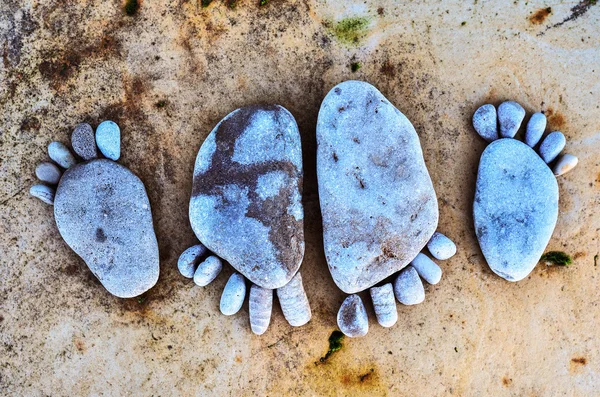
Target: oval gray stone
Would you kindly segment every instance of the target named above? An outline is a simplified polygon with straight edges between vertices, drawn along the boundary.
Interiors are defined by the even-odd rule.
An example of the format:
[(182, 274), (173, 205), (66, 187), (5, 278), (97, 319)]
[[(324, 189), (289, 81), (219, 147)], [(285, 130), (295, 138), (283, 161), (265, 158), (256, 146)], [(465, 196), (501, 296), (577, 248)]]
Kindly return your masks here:
[(195, 273), (196, 269), (201, 257), (206, 254), (207, 250), (205, 246), (201, 243), (190, 247), (183, 252), (178, 259), (178, 264), (177, 262), (178, 269), (183, 276), (187, 278), (193, 278)]
[(479, 165), (473, 211), (476, 235), (483, 253), (489, 266), (495, 273), (509, 281), (518, 281), (526, 277), (533, 269), (542, 255), (555, 227), (558, 214), (558, 186), (555, 177), (549, 168), (533, 149), (523, 143), (513, 139), (501, 139), (490, 144), (483, 153)]
[(342, 304), (338, 312), (337, 321), (340, 331), (349, 337), (362, 337), (368, 333), (368, 318), (366, 309), (361, 299), (358, 295), (353, 294), (347, 297)]
[(205, 140), (200, 149), (195, 164), (192, 194), (189, 211), (191, 225), (198, 239), (209, 249), (228, 262), (253, 283), (263, 288), (276, 289), (286, 285), (298, 270), (304, 256), (304, 245), (302, 191), (303, 180), (301, 142), (297, 125), (292, 115), (283, 107), (276, 105), (256, 105), (242, 108), (234, 111), (221, 120)]
[(290, 325), (295, 326), (301, 326), (307, 323), (311, 318), (311, 310), (309, 302), (303, 286), (301, 275), (299, 271), (291, 280), (289, 283), (277, 290), (277, 294), (283, 314)]
[(566, 144), (566, 137), (560, 132), (556, 131), (549, 134), (542, 142), (539, 149), (540, 155), (545, 162), (548, 163), (552, 162), (560, 153), (564, 148)]
[(513, 101), (508, 101), (502, 103), (498, 108), (498, 119), (500, 127), (500, 134), (502, 138), (513, 138), (516, 134), (525, 116), (525, 110), (521, 105)]
[(473, 116), (473, 125), (477, 133), (488, 142), (491, 142), (498, 139), (498, 125), (497, 114), (496, 110), (494, 106), (490, 104), (485, 104), (477, 109)]
[(423, 302), (425, 298), (425, 293), (423, 284), (416, 269), (411, 266), (409, 266), (402, 270), (394, 282), (394, 290), (397, 300), (404, 305), (415, 305)]
[(558, 176), (563, 175), (568, 172), (572, 170), (578, 163), (578, 159), (576, 156), (569, 154), (564, 154), (556, 163), (553, 169), (554, 175)]
[(73, 166), (77, 163), (74, 157), (70, 151), (65, 145), (60, 142), (53, 141), (48, 146), (48, 153), (50, 158), (59, 165), (64, 168), (67, 169)]
[(372, 85), (357, 81), (346, 81), (333, 88), (326, 96), (321, 106), (317, 124), (317, 170), (320, 201), (323, 220), (324, 247), (329, 269), (337, 286), (347, 293), (355, 293), (367, 289), (403, 268), (419, 253), (436, 230), (438, 219), (438, 207), (435, 192), (425, 164), (418, 136), (410, 121), (397, 109)]
[(37, 178), (44, 182), (52, 184), (58, 184), (62, 174), (62, 172), (59, 167), (52, 163), (48, 162), (42, 162), (37, 166), (35, 171)]
[(388, 283), (378, 287), (374, 287), (370, 288), (370, 293), (372, 300), (378, 323), (384, 327), (391, 327), (398, 321), (398, 317), (394, 294), (392, 283)]
[(233, 273), (230, 277), (223, 291), (220, 302), (220, 311), (225, 315), (232, 315), (238, 312), (243, 305), (246, 293), (246, 286), (244, 277), (238, 273)]
[(55, 196), (55, 190), (45, 185), (38, 184), (31, 186), (30, 191), (30, 195), (39, 199), (47, 204), (53, 205)]
[(85, 262), (93, 273), (111, 294), (124, 298), (137, 296), (151, 288), (157, 281), (159, 274), (159, 256), (157, 240), (154, 232), (150, 205), (145, 188), (141, 180), (129, 170), (121, 165), (105, 159), (102, 159), (76, 165), (65, 172), (57, 188), (54, 206), (55, 219), (60, 233), (66, 242)]
[(417, 271), (418, 275), (430, 284), (435, 285), (441, 280), (442, 272), (441, 268), (433, 261), (423, 253), (419, 253), (411, 263), (411, 266)]
[(541, 112), (537, 112), (532, 115), (528, 122), (526, 129), (525, 139), (525, 143), (532, 148), (535, 147), (540, 140), (543, 135), (546, 128), (547, 123), (547, 119), (545, 115)]
[(97, 157), (97, 152), (95, 139), (93, 129), (89, 124), (85, 123), (79, 123), (75, 128), (71, 136), (71, 143), (74, 151), (78, 155), (85, 160), (89, 160), (93, 159)]
[(98, 148), (106, 158), (116, 161), (120, 156), (120, 129), (118, 125), (112, 121), (108, 120), (99, 124), (96, 130), (96, 143)]
[(446, 260), (450, 258), (455, 255), (457, 250), (456, 246), (453, 241), (446, 236), (436, 231), (427, 244), (427, 248), (434, 257), (439, 260)]
[(195, 284), (202, 287), (206, 286), (212, 282), (218, 275), (222, 269), (222, 262), (217, 256), (211, 255), (198, 265), (193, 277), (193, 280)]

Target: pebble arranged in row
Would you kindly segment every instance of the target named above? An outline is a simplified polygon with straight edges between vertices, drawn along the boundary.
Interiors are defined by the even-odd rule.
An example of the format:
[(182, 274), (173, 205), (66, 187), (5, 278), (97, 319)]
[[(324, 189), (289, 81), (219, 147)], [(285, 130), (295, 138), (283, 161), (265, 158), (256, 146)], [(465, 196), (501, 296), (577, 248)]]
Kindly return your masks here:
[(420, 277), (421, 277), (430, 284), (435, 285), (441, 280), (442, 272), (441, 268), (439, 266), (423, 253), (419, 253), (411, 263), (411, 265), (416, 271)]
[(238, 312), (242, 308), (246, 293), (246, 285), (244, 277), (238, 273), (233, 273), (230, 277), (223, 291), (220, 302), (220, 311), (225, 315), (232, 315)]
[(272, 311), (273, 295), (273, 291), (270, 289), (263, 288), (253, 284), (250, 289), (249, 302), (249, 313), (251, 328), (254, 333), (261, 336), (267, 329), (269, 325)]
[(540, 146), (539, 151), (541, 157), (547, 164), (551, 162), (556, 159), (556, 158), (564, 148), (566, 144), (566, 137), (560, 132), (556, 131), (549, 134), (543, 141)]
[(202, 287), (206, 286), (212, 282), (218, 275), (222, 269), (222, 261), (217, 257), (213, 255), (207, 257), (203, 262), (199, 264), (194, 274), (193, 279), (194, 283), (199, 286)]
[(55, 164), (48, 162), (41, 162), (36, 168), (35, 172), (38, 179), (44, 182), (52, 184), (58, 184), (62, 175), (62, 171)]
[(114, 161), (118, 160), (120, 156), (120, 129), (118, 125), (111, 121), (108, 120), (101, 123), (96, 130), (96, 144), (104, 156)]
[(75, 157), (71, 153), (69, 149), (63, 144), (59, 142), (51, 142), (48, 147), (48, 153), (51, 159), (63, 168), (67, 169), (77, 164)]
[(446, 260), (450, 258), (455, 255), (457, 250), (456, 246), (453, 241), (446, 236), (439, 232), (435, 232), (427, 244), (428, 249), (435, 258), (439, 260)]
[(180, 256), (178, 260), (178, 268), (180, 272), (184, 277), (189, 278), (193, 278), (196, 270), (196, 267), (199, 262), (201, 257), (207, 253), (207, 248), (202, 244), (200, 243), (190, 247), (183, 252)]
[(569, 154), (565, 154), (557, 161), (553, 169), (554, 175), (559, 176), (564, 174), (568, 172), (574, 168), (578, 163), (578, 159), (576, 156)]
[(394, 290), (397, 300), (404, 305), (412, 305), (422, 303), (425, 298), (425, 293), (424, 288), (418, 273), (415, 268), (409, 265), (400, 272), (394, 283)]
[(345, 335), (351, 337), (360, 337), (366, 335), (368, 332), (368, 318), (366, 309), (360, 297), (356, 294), (352, 294), (347, 297), (342, 304), (338, 312), (337, 319), (338, 326)]
[(378, 323), (384, 327), (391, 327), (398, 321), (398, 317), (393, 288), (392, 283), (387, 283), (380, 287), (374, 287), (370, 289), (370, 293), (372, 300)]
[(299, 271), (286, 286), (277, 289), (277, 294), (284, 316), (290, 325), (295, 326), (301, 326), (309, 322), (311, 318), (311, 310), (308, 299), (303, 287), (302, 278)]
[(35, 197), (47, 204), (52, 205), (54, 204), (55, 194), (55, 190), (45, 185), (32, 185), (29, 191), (31, 196)]
[(71, 139), (71, 144), (74, 150), (82, 159), (87, 161), (93, 159), (97, 157), (97, 152), (93, 129), (89, 124), (85, 123), (79, 123), (75, 128), (72, 134)]
[(525, 110), (521, 105), (513, 101), (505, 101), (498, 108), (497, 115), (498, 113), (498, 120), (500, 127), (500, 136), (504, 138), (513, 138), (516, 134), (525, 116)]
[(487, 141), (491, 142), (498, 139), (497, 114), (496, 110), (494, 106), (490, 104), (486, 104), (477, 109), (473, 117), (473, 125), (478, 134)]
[(525, 139), (525, 143), (529, 146), (533, 148), (538, 144), (544, 133), (547, 125), (547, 119), (545, 115), (541, 112), (537, 112), (532, 115), (529, 120), (526, 128)]

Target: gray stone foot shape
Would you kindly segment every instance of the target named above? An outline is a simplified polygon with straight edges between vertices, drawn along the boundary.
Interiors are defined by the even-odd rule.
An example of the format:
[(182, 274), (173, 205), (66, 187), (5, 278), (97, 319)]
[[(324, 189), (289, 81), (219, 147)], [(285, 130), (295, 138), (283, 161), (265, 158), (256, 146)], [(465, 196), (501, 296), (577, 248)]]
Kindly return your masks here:
[(577, 165), (577, 158), (569, 154), (560, 155), (567, 141), (561, 132), (551, 132), (542, 140), (546, 127), (546, 117), (542, 112), (531, 115), (526, 127), (524, 143), (514, 138), (525, 116), (525, 111), (518, 103), (509, 101), (501, 104), (497, 109), (491, 104), (482, 105), (473, 115), (473, 125), (478, 134), (490, 143), (483, 152), (479, 165), (473, 209), (475, 229), (481, 249), (490, 268), (501, 277), (510, 281), (519, 281), (528, 276), (540, 259), (551, 237), (557, 221), (559, 193), (556, 177), (569, 171)]
[[(111, 294), (124, 298), (138, 296), (154, 286), (159, 276), (159, 257), (157, 240), (154, 231), (149, 200), (144, 185), (140, 179), (128, 169), (115, 162), (120, 157), (120, 129), (113, 121), (105, 121), (98, 126), (95, 135), (90, 124), (78, 124), (72, 135), (72, 147), (82, 161), (78, 162), (76, 158), (66, 146), (59, 142), (52, 142), (48, 147), (49, 156), (55, 162), (43, 162), (36, 167), (36, 176), (44, 183), (32, 186), (29, 193), (48, 204), (53, 204), (55, 220), (59, 231), (64, 240), (84, 261), (92, 272)], [(97, 147), (105, 157), (98, 159)]]
[(237, 271), (229, 279), (221, 297), (220, 310), (224, 315), (233, 315), (240, 310), (249, 289), (249, 312), (251, 328), (255, 334), (263, 334), (267, 329), (270, 321), (273, 299), (273, 290), (276, 290), (284, 316), (292, 326), (302, 326), (311, 319), (311, 310), (303, 286), (299, 270), (304, 254), (304, 245), (302, 191), (303, 175), (300, 135), (294, 117), (284, 108), (277, 105), (257, 105), (237, 109), (222, 119), (208, 136), (200, 148), (195, 164), (189, 214), (193, 231), (201, 243), (187, 249), (179, 258), (178, 267), (183, 276), (190, 278), (199, 286), (206, 286), (218, 276), (225, 260)]

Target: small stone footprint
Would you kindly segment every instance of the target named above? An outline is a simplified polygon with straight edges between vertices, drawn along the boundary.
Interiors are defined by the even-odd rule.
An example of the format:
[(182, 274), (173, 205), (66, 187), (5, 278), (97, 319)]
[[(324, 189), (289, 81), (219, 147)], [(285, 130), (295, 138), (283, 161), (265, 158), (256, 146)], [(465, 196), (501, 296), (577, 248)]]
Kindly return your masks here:
[(490, 143), (481, 156), (478, 172), (473, 210), (476, 235), (487, 263), (495, 273), (509, 281), (518, 281), (528, 276), (540, 259), (551, 237), (557, 221), (559, 193), (555, 176), (563, 175), (577, 165), (578, 158), (570, 154), (559, 155), (566, 145), (566, 139), (560, 131), (551, 132), (538, 144), (545, 132), (547, 121), (544, 113), (536, 113), (531, 116), (527, 124), (524, 143), (514, 139), (527, 112), (516, 102), (509, 101), (501, 104), (497, 109), (491, 104), (482, 105), (473, 115), (473, 125), (478, 134)]
[[(159, 257), (157, 240), (154, 231), (149, 200), (143, 183), (135, 174), (125, 167), (115, 162), (120, 156), (120, 130), (117, 124), (111, 121), (104, 121), (97, 127), (95, 135), (90, 125), (85, 123), (79, 124), (72, 134), (71, 141), (74, 152), (84, 161), (79, 162), (67, 147), (59, 142), (51, 142), (48, 147), (49, 156), (55, 162), (43, 162), (36, 167), (36, 175), (43, 183), (30, 187), (30, 194), (48, 204), (54, 205), (54, 215), (59, 232), (68, 245), (83, 259), (92, 272), (109, 292), (118, 297), (126, 298), (138, 296), (154, 286), (159, 276)], [(97, 147), (105, 157), (98, 159)]]

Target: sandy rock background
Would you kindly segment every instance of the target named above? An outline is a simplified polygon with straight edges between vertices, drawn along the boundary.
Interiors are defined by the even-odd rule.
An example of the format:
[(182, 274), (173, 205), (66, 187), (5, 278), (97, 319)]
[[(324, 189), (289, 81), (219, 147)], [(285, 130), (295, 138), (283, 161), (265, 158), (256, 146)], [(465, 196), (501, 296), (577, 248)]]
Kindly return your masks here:
[[(599, 271), (593, 258), (599, 253), (600, 150), (600, 6), (594, 1), (397, 1), (273, 0), (261, 7), (258, 0), (215, 0), (205, 8), (201, 0), (141, 1), (131, 17), (120, 1), (66, 0), (3, 0), (0, 4), (0, 249), (0, 391), (17, 395), (358, 395), (403, 395), (588, 396), (600, 393)], [(320, 102), (330, 88), (345, 79), (360, 79), (374, 84), (415, 124), (440, 203), (440, 230), (458, 243), (458, 255), (440, 264), (445, 272), (441, 284), (427, 287), (425, 303), (412, 307), (398, 307), (400, 319), (396, 326), (387, 330), (377, 326), (370, 303), (371, 330), (365, 338), (350, 340), (324, 364), (314, 364), (325, 354), (343, 293), (336, 288), (327, 269), (323, 253), (315, 167), (315, 125)], [(204, 138), (221, 118), (237, 107), (253, 103), (278, 103), (289, 109), (298, 121), (303, 141), (305, 168), (306, 253), (302, 271), (314, 318), (303, 328), (290, 328), (277, 306), (268, 332), (259, 338), (249, 331), (247, 304), (235, 317), (224, 317), (218, 312), (219, 296), (232, 269), (227, 268), (214, 284), (201, 289), (177, 273), (176, 257), (195, 241), (187, 216), (195, 155)], [(110, 296), (59, 236), (51, 208), (28, 195), (37, 162), (47, 159), (46, 146), (52, 139), (68, 143), (72, 128), (82, 120), (96, 125), (107, 118), (118, 122), (122, 131), (122, 163), (139, 175), (148, 188), (161, 254), (161, 274), (157, 286), (139, 299), (124, 300)], [(475, 134), (469, 120), (478, 106), (510, 99), (520, 102), (528, 112), (545, 110), (550, 127), (567, 135), (567, 150), (580, 158), (580, 166), (560, 179), (560, 218), (548, 249), (566, 251), (576, 259), (569, 268), (538, 265), (529, 278), (513, 285), (490, 272), (476, 243), (471, 212), (477, 163), (486, 143)], [(352, 63), (362, 66), (353, 73)]]

